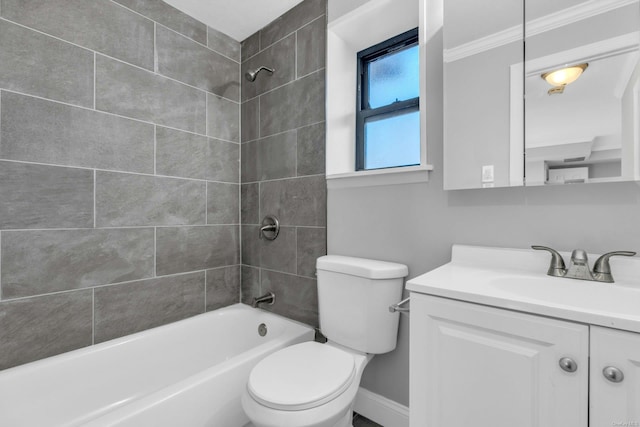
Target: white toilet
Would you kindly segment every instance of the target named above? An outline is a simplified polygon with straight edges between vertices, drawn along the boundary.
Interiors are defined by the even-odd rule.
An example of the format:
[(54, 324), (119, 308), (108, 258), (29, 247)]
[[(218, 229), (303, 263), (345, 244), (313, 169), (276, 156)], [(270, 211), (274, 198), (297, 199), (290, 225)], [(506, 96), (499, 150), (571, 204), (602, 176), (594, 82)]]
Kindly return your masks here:
[(408, 269), (405, 265), (367, 259), (330, 255), (317, 259), (317, 274), (320, 329), (328, 339), (328, 343), (307, 342), (288, 347), (269, 355), (253, 368), (242, 401), (243, 408), (255, 427), (351, 427), (352, 408), (364, 368), (374, 355), (394, 350), (396, 345), (399, 314), (390, 312), (388, 307), (401, 299), (404, 277), (408, 276)]

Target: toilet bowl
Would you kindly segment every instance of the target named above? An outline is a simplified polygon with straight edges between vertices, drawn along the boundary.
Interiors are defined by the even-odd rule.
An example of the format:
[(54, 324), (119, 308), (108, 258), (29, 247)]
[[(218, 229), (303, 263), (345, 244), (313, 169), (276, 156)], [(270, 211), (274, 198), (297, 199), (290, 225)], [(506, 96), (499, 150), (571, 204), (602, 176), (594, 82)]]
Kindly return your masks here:
[(391, 351), (396, 347), (399, 314), (390, 312), (388, 306), (400, 300), (404, 278), (409, 272), (405, 265), (374, 260), (330, 255), (317, 259), (318, 296), (320, 329), (328, 339), (328, 343), (309, 342), (298, 344), (275, 352), (263, 359), (253, 368), (241, 400), (244, 411), (255, 427), (351, 427), (353, 405), (364, 369), (373, 356)]
[(242, 406), (255, 427), (351, 427), (351, 422), (353, 404), (365, 366), (372, 359), (374, 355), (360, 353), (333, 343), (306, 342), (292, 346), (272, 354), (257, 364), (252, 371), (242, 399)]

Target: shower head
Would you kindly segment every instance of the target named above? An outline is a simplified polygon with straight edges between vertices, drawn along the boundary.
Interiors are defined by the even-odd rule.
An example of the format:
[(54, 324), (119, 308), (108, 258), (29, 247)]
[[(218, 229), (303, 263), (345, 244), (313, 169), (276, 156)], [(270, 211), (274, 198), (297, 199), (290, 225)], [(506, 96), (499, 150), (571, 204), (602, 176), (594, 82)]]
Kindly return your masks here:
[(255, 81), (255, 80), (257, 76), (260, 71), (264, 70), (270, 73), (271, 74), (273, 74), (275, 70), (264, 66), (260, 66), (260, 67), (254, 70), (250, 70), (245, 73), (245, 77), (248, 81), (252, 82)]

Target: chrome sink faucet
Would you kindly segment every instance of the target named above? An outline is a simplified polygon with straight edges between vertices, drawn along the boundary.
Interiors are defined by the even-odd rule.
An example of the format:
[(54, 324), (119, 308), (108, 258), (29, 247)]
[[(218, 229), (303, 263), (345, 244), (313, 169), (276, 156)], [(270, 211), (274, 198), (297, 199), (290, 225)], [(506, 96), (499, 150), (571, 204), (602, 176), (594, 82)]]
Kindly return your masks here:
[(595, 262), (593, 267), (593, 271), (590, 270), (586, 251), (579, 249), (572, 250), (571, 259), (571, 266), (567, 269), (561, 255), (554, 249), (548, 247), (535, 245), (531, 247), (536, 250), (544, 250), (550, 252), (552, 256), (550, 266), (547, 272), (549, 276), (612, 283), (614, 282), (609, 261), (612, 256), (634, 256), (637, 252), (627, 251), (617, 251), (606, 253), (598, 258)]

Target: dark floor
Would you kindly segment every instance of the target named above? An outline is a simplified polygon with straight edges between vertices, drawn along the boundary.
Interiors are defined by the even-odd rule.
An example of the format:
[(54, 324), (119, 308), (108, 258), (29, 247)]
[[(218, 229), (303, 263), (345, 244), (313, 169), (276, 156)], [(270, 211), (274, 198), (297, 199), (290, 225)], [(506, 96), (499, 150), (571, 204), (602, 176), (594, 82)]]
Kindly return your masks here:
[[(352, 421), (353, 427), (384, 427), (366, 418), (361, 415), (354, 412), (353, 419)], [(244, 426), (245, 427), (253, 427), (253, 423), (249, 423)]]
[(359, 414), (355, 413), (354, 412), (353, 423), (353, 427), (384, 427), (366, 418)]

